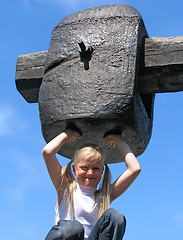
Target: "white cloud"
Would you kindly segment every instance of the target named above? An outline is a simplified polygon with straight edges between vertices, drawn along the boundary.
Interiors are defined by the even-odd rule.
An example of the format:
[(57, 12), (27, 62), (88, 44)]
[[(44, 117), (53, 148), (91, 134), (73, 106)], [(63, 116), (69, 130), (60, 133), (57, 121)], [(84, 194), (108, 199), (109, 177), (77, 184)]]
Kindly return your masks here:
[(13, 109), (12, 109), (9, 107), (2, 107), (0, 110), (0, 135), (7, 135), (12, 134), (12, 130), (11, 128), (13, 120), (14, 113)]
[(38, 231), (38, 227), (37, 226), (32, 224), (33, 225), (29, 225), (25, 223), (22, 225), (22, 223), (19, 229), (20, 232), (22, 236), (26, 237), (30, 239), (30, 236), (35, 236), (36, 232)]
[(182, 229), (183, 229), (183, 210), (182, 210), (178, 212), (174, 215), (174, 217), (173, 218), (175, 223)]
[(63, 8), (75, 10), (73, 9), (76, 8), (76, 12), (79, 6), (81, 9), (86, 8), (88, 8), (96, 6), (112, 4), (126, 4), (127, 0), (88, 0), (90, 1), (82, 0), (38, 0), (36, 1), (43, 2), (47, 2), (52, 5), (62, 6), (61, 7)]
[(34, 158), (33, 162), (30, 155), (30, 157), (26, 155), (27, 154), (23, 152), (17, 151), (14, 149), (12, 153), (7, 154), (10, 160), (9, 163), (11, 166), (11, 179), (6, 176), (5, 179), (7, 177), (7, 181), (4, 181), (3, 187), (5, 195), (11, 202), (16, 203), (21, 203), (27, 198), (29, 194), (29, 190), (34, 187), (35, 187), (38, 182), (40, 183), (42, 180), (41, 181), (42, 174), (40, 174), (41, 170), (40, 168), (38, 159)]
[(23, 0), (23, 5), (25, 10), (29, 10), (31, 6), (31, 4), (29, 0)]
[(41, 1), (45, 1), (49, 3), (50, 5), (55, 6), (61, 7), (63, 9), (69, 9), (73, 11), (73, 10), (78, 8), (80, 5), (82, 9), (83, 4), (85, 6), (89, 5), (87, 4), (85, 0), (77, 0), (79, 1), (75, 0), (43, 0)]
[(19, 118), (17, 111), (11, 106), (9, 105), (5, 105), (1, 104), (0, 115), (0, 136), (13, 135), (18, 131), (21, 129), (23, 129), (28, 126), (28, 124), (24, 122), (20, 119)]
[(18, 202), (22, 202), (22, 201), (24, 198), (24, 193), (23, 189), (19, 186), (18, 188), (8, 187), (7, 187), (5, 191), (7, 198), (7, 199), (11, 199), (11, 201), (15, 203)]
[(54, 2), (58, 4), (64, 5), (68, 4), (66, 5), (75, 6), (76, 6), (81, 4), (86, 1), (82, 0), (78, 0), (80, 1), (72, 0), (53, 0), (50, 2), (54, 3)]

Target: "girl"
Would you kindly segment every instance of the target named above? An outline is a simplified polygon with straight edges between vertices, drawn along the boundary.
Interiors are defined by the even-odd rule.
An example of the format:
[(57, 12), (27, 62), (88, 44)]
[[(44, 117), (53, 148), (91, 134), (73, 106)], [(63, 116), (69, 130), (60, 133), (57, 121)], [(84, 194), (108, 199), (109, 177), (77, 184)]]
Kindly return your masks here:
[[(126, 223), (125, 217), (120, 213), (113, 209), (109, 209), (110, 203), (122, 194), (133, 182), (140, 172), (140, 166), (132, 151), (126, 142), (122, 139), (120, 135), (109, 135), (104, 138), (108, 147), (117, 146), (125, 162), (127, 169), (114, 183), (110, 184), (110, 172), (108, 167), (105, 163), (105, 159), (101, 149), (97, 146), (86, 146), (76, 151), (73, 164), (72, 161), (64, 168), (60, 165), (55, 155), (62, 146), (67, 142), (72, 142), (77, 139), (81, 139), (81, 135), (76, 131), (69, 129), (68, 129), (60, 134), (47, 144), (42, 151), (50, 177), (58, 194), (58, 199), (56, 209), (55, 225), (52, 227), (45, 240), (82, 240), (86, 239), (91, 240), (118, 240), (122, 239), (125, 231)], [(76, 182), (71, 170), (71, 163), (76, 177)], [(102, 185), (98, 190), (97, 187), (100, 181)]]

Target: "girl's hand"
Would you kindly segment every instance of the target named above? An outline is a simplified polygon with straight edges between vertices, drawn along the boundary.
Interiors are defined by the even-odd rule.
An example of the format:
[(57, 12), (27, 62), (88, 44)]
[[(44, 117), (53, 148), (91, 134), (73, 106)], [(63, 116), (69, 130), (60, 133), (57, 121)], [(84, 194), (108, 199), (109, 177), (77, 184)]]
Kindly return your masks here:
[(108, 134), (105, 138), (104, 136), (104, 140), (106, 140), (106, 143), (108, 147), (115, 147), (119, 140), (120, 138), (121, 140), (121, 136), (118, 134), (115, 135), (113, 134), (109, 135)]
[(121, 174), (121, 176), (116, 179), (117, 180), (113, 182), (111, 186), (111, 197), (110, 195), (111, 202), (118, 197), (124, 192), (126, 191), (126, 190), (132, 183), (139, 174), (141, 170), (139, 163), (136, 158), (127, 142), (123, 139), (122, 139), (121, 135), (118, 134), (114, 135), (110, 134), (112, 135), (107, 135), (107, 136), (103, 138), (106, 140), (108, 148), (109, 147), (113, 146), (113, 147), (117, 146), (122, 156), (122, 158), (125, 162), (127, 168), (125, 172)]
[(70, 129), (66, 129), (64, 133), (67, 135), (67, 141), (71, 143), (72, 142), (73, 142), (77, 139), (81, 139), (82, 137), (80, 133), (74, 130)]

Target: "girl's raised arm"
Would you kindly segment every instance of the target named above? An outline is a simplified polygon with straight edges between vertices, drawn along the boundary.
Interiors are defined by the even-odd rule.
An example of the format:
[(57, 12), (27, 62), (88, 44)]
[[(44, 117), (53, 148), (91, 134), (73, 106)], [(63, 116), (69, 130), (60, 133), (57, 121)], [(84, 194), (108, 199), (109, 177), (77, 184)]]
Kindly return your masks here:
[(67, 142), (72, 142), (76, 140), (77, 139), (81, 139), (81, 135), (76, 131), (70, 129), (66, 129), (65, 131), (61, 133), (47, 144), (43, 149), (42, 152), (48, 171), (51, 179), (56, 190), (58, 190), (60, 186), (62, 180), (61, 177), (61, 169), (62, 167), (57, 159), (55, 155), (62, 146)]
[(139, 163), (128, 144), (122, 139), (120, 135), (109, 135), (104, 138), (106, 140), (108, 147), (114, 146), (113, 147), (117, 146), (121, 154), (124, 159), (127, 169), (113, 184), (112, 182), (111, 189), (111, 202), (118, 197), (129, 187), (139, 174), (141, 170)]

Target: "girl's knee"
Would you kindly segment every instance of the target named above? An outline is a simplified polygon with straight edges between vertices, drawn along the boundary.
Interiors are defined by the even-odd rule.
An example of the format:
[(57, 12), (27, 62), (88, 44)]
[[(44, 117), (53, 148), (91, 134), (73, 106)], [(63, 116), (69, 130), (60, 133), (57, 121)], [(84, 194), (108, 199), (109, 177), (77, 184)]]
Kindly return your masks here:
[(63, 238), (66, 239), (67, 239), (68, 235), (69, 237), (73, 236), (71, 237), (77, 237), (79, 240), (79, 237), (84, 236), (84, 228), (82, 224), (76, 220), (73, 220), (69, 221), (64, 221), (64, 227), (63, 225), (63, 221), (59, 221), (58, 225), (62, 225), (63, 226), (62, 230)]
[(53, 226), (53, 227), (48, 234), (45, 240), (49, 240), (64, 239), (83, 239), (84, 237), (84, 229), (82, 224), (75, 220), (69, 221), (64, 220), (60, 220), (57, 225)]
[(110, 218), (110, 220), (114, 223), (118, 225), (123, 226), (125, 227), (126, 225), (126, 219), (124, 215), (118, 211), (114, 209), (111, 208), (107, 210), (106, 213)]
[(82, 224), (78, 221), (76, 220), (72, 220), (71, 223), (71, 229), (73, 230), (74, 228), (75, 235), (80, 235), (78, 236), (83, 235), (84, 237), (84, 228)]

